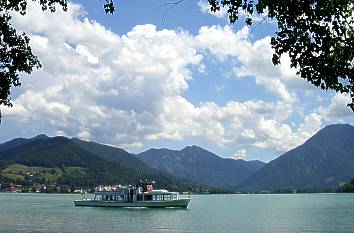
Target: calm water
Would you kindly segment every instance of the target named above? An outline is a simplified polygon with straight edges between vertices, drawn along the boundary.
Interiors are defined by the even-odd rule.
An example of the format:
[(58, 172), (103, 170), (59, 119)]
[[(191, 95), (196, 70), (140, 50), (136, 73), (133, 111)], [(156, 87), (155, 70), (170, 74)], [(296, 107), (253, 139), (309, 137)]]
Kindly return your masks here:
[(340, 232), (354, 232), (354, 194), (308, 194), (286, 195), (218, 195), (192, 196), (192, 200), (188, 209), (122, 209), (91, 207), (74, 207), (73, 200), (78, 199), (81, 195), (31, 194), (9, 194), (1, 193), (0, 198), (0, 232), (117, 232), (231, 232), (327, 232), (331, 233)]

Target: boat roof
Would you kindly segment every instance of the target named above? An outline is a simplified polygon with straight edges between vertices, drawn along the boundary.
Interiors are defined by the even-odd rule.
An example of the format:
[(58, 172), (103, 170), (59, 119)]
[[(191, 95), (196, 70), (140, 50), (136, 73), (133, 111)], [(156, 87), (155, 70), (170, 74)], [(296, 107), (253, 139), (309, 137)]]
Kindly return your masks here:
[[(100, 190), (95, 191), (94, 194), (107, 195), (121, 195), (128, 194), (126, 193), (128, 189), (126, 188), (120, 188), (116, 190), (104, 190), (98, 191)], [(153, 190), (150, 192), (144, 192), (142, 193), (146, 195), (151, 194), (177, 194), (177, 192), (172, 192), (165, 190)]]

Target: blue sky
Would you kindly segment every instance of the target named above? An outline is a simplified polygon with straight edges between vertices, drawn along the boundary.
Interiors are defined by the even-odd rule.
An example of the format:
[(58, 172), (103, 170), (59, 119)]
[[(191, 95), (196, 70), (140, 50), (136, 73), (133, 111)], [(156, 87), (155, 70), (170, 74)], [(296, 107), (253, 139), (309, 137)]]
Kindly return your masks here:
[(43, 68), (28, 76), (22, 74), (22, 87), (12, 89), (13, 109), (1, 107), (3, 114), (3, 122), (0, 126), (0, 142), (16, 137), (30, 137), (42, 133), (52, 136), (57, 135), (82, 138), (120, 147), (132, 152), (140, 152), (151, 147), (179, 149), (192, 144), (199, 145), (223, 157), (264, 160), (268, 161), (301, 144), (321, 128), (332, 123), (354, 123), (353, 115), (346, 105), (349, 100), (348, 96), (318, 90), (296, 76), (296, 70), (289, 68), (289, 60), (285, 55), (280, 66), (274, 67), (271, 62), (272, 51), (269, 45), (270, 37), (276, 29), (274, 21), (261, 21), (262, 16), (255, 17), (255, 27), (246, 27), (242, 20), (234, 25), (229, 25), (224, 9), (216, 15), (209, 12), (206, 1), (185, 1), (164, 14), (167, 7), (162, 5), (165, 1), (161, 0), (145, 1), (117, 1), (115, 15), (106, 15), (102, 7), (103, 1), (87, 0), (71, 2), (67, 13), (59, 11), (54, 14), (41, 12), (36, 3), (30, 3), (27, 16), (13, 15), (13, 24), (30, 35), (32, 48), (43, 64)]

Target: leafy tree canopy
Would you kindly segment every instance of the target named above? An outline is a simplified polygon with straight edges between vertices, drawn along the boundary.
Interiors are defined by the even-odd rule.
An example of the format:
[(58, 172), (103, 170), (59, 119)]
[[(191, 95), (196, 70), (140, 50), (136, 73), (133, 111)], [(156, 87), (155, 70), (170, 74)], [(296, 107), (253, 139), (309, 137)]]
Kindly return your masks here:
[[(271, 40), (271, 44), (274, 51), (272, 59), (274, 65), (279, 65), (282, 54), (288, 54), (291, 60), (291, 66), (298, 69), (298, 75), (316, 86), (326, 90), (331, 89), (337, 92), (350, 94), (351, 100), (348, 104), (354, 112), (354, 14), (354, 0), (333, 0), (329, 1), (319, 0), (282, 0), (278, 1), (266, 0), (208, 0), (212, 11), (219, 11), (223, 6), (228, 9), (229, 22), (233, 23), (238, 20), (241, 12), (246, 13), (246, 25), (252, 25), (252, 15), (261, 13), (265, 18), (277, 20), (278, 30)], [(11, 18), (10, 11), (17, 11), (25, 15), (28, 0), (7, 0), (0, 2), (0, 105), (11, 106), (10, 91), (11, 86), (20, 86), (19, 73), (24, 72), (29, 74), (35, 69), (41, 67), (40, 60), (33, 54), (29, 44), (29, 37), (24, 33), (18, 34), (10, 22)], [(58, 7), (65, 11), (67, 10), (67, 0), (31, 0), (38, 3), (42, 10), (55, 12)], [(106, 13), (115, 13), (114, 0), (105, 0), (103, 7)], [(185, 0), (179, 0), (173, 4), (179, 4)]]
[[(17, 86), (21, 85), (18, 74), (22, 72), (30, 74), (35, 69), (41, 68), (41, 64), (38, 58), (33, 53), (29, 44), (29, 37), (24, 33), (17, 33), (16, 29), (11, 24), (11, 11), (16, 11), (23, 15), (26, 14), (28, 0), (1, 0), (0, 3), (0, 105), (11, 106), (10, 90), (12, 86)], [(67, 10), (67, 0), (31, 0), (37, 2), (43, 11), (55, 12), (58, 7), (65, 11)], [(105, 13), (114, 13), (113, 0), (106, 0), (104, 5)], [(1, 110), (0, 112), (0, 121), (1, 119)]]
[(280, 64), (280, 57), (285, 53), (289, 54), (291, 61), (291, 66), (298, 69), (297, 74), (311, 83), (316, 86), (326, 90), (331, 89), (341, 93), (348, 93), (352, 100), (348, 104), (354, 112), (354, 12), (354, 0), (333, 0), (329, 1), (319, 0), (282, 0), (278, 1), (266, 0), (208, 0), (211, 7), (211, 11), (216, 12), (222, 7), (228, 8), (229, 21), (233, 23), (237, 21), (242, 10), (246, 15), (245, 23), (252, 26), (252, 17), (255, 13), (264, 15), (265, 18), (277, 20), (278, 30), (275, 35), (271, 40), (271, 44), (274, 51), (272, 60), (274, 65)]

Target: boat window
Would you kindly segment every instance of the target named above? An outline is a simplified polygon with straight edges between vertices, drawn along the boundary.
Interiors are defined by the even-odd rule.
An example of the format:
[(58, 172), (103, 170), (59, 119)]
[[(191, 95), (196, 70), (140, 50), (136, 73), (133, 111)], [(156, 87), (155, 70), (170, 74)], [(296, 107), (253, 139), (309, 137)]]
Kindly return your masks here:
[(122, 195), (121, 195), (114, 196), (117, 198), (114, 200), (119, 201), (123, 201), (123, 196)]
[(144, 200), (148, 201), (149, 200), (153, 200), (153, 195), (145, 195), (144, 198)]
[(112, 200), (113, 201), (122, 201), (123, 200), (122, 196), (118, 195), (113, 195)]
[(138, 195), (137, 198), (138, 201), (143, 201), (143, 199), (142, 195)]

